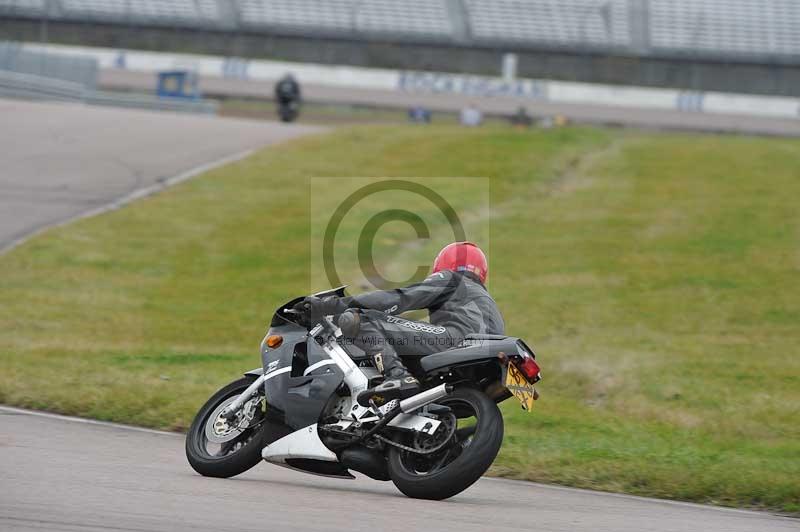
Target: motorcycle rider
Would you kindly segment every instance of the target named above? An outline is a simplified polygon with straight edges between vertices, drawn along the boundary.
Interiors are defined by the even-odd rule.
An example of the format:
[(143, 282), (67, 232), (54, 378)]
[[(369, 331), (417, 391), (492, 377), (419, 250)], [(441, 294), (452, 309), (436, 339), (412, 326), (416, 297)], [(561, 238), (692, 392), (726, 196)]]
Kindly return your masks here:
[(300, 85), (296, 78), (291, 73), (287, 73), (275, 84), (275, 97), (280, 109), (281, 108), (288, 106), (293, 102), (297, 102), (299, 104), (301, 97), (301, 92)]
[[(476, 244), (469, 242), (454, 242), (444, 247), (434, 261), (431, 275), (422, 282), (391, 290), (381, 290), (342, 298), (331, 296), (325, 298), (307, 297), (297, 307), (315, 317), (347, 313), (347, 319), (339, 319), (345, 337), (371, 357), (375, 366), (385, 377), (382, 383), (359, 394), (358, 402), (367, 407), (371, 399), (378, 407), (394, 399), (410, 397), (420, 391), (419, 382), (408, 370), (399, 356), (404, 355), (425, 356), (457, 346), (469, 334), (504, 334), (504, 322), (495, 302), (484, 287), (489, 267), (485, 255)], [(431, 323), (404, 319), (396, 315), (416, 309), (428, 309)]]

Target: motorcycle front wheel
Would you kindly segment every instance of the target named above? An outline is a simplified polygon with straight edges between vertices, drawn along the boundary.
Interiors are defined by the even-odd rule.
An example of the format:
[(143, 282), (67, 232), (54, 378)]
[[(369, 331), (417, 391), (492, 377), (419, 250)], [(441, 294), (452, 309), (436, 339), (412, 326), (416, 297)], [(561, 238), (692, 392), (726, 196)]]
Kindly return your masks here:
[(450, 407), (457, 421), (455, 432), (448, 445), (433, 454), (421, 455), (392, 446), (389, 452), (388, 469), (392, 481), (401, 492), (413, 498), (440, 500), (454, 496), (467, 488), (479, 479), (492, 464), (502, 444), (504, 426), (502, 416), (496, 404), (480, 391), (469, 388), (460, 388), (436, 403)]
[(232, 382), (218, 391), (201, 407), (187, 433), (185, 447), (187, 459), (194, 470), (204, 476), (223, 478), (229, 478), (247, 471), (261, 461), (262, 433), (265, 405), (263, 391), (252, 398), (244, 405), (234, 420), (228, 421), (220, 415), (223, 409), (245, 390), (253, 381), (254, 377), (245, 377)]

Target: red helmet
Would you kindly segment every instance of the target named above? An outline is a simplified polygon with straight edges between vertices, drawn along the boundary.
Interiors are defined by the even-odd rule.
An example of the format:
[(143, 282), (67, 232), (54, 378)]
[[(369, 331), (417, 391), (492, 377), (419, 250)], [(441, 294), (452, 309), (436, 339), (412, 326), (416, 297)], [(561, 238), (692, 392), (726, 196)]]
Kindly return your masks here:
[(486, 257), (482, 250), (475, 244), (471, 242), (455, 242), (446, 246), (440, 251), (435, 260), (433, 266), (433, 273), (445, 270), (449, 270), (459, 272), (469, 271), (479, 277), (481, 283), (485, 283), (488, 272), (488, 266)]

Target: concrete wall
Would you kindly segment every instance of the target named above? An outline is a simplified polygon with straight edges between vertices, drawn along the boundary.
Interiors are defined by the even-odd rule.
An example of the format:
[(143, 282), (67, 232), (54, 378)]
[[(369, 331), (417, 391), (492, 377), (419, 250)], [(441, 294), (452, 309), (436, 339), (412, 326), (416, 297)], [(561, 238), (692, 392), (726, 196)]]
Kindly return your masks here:
[(431, 44), (415, 44), (324, 38), (317, 39), (288, 35), (270, 35), (241, 32), (237, 33), (166, 28), (36, 21), (0, 18), (0, 40), (38, 41), (55, 43), (165, 51), (188, 52), (251, 58), (265, 58), (317, 63), (477, 74), (499, 76), (503, 52), (516, 52), (519, 57), (517, 75), (522, 77), (657, 87), (669, 87), (700, 91), (717, 91), (790, 96), (800, 96), (800, 66), (699, 60), (681, 58), (624, 56), (541, 50), (503, 50)]

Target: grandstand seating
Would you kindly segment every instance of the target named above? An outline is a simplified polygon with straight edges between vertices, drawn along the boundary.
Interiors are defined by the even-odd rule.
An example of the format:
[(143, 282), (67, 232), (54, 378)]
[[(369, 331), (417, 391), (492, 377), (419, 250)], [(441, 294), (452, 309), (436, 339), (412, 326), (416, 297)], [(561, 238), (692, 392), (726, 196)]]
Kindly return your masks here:
[(732, 54), (785, 55), (800, 55), (800, 1), (790, 0), (650, 0), (650, 27), (652, 48), (690, 53), (701, 51)]
[(199, 18), (211, 21), (216, 21), (220, 19), (221, 15), (218, 2), (215, 0), (196, 0), (197, 14)]
[(302, 29), (315, 28), (348, 32), (352, 26), (352, 11), (356, 2), (352, 0), (239, 0), (238, 4), (240, 20), (243, 26), (272, 28), (279, 27)]
[(360, 31), (378, 33), (413, 34), (424, 36), (449, 37), (453, 32), (445, 0), (405, 0), (401, 2), (394, 0), (380, 0), (359, 3), (356, 13), (356, 28)]
[(478, 40), (491, 42), (544, 43), (560, 45), (589, 45), (626, 46), (630, 39), (628, 8), (628, 0), (466, 0), (473, 37)]
[(219, 17), (218, 6), (216, 0), (172, 0), (168, 1), (156, 0), (60, 0), (63, 14), (66, 18), (134, 22), (162, 24), (188, 24), (199, 23), (205, 20), (215, 20)]
[(344, 33), (364, 32), (370, 33), (411, 34), (425, 36), (449, 37), (452, 32), (444, 0), (372, 0), (368, 1), (350, 0), (238, 0), (241, 24), (251, 27), (258, 27), (332, 30)]
[(40, 16), (45, 13), (46, 9), (45, 0), (0, 0), (0, 13), (5, 13), (21, 15)]
[(124, 0), (62, 0), (62, 6), (65, 15), (72, 18), (84, 18), (111, 19), (124, 20), (128, 12), (127, 5)]
[(786, 56), (800, 59), (800, 0), (168, 0), (0, 0), (0, 16), (96, 21), (133, 25), (163, 25), (183, 27), (210, 27), (223, 31), (248, 30), (254, 32), (285, 31), (308, 35), (331, 34), (357, 38), (361, 36), (391, 36), (398, 39), (425, 40), (494, 46), (539, 46), (569, 48), (580, 50), (622, 50), (632, 54), (679, 54), (733, 58)]

